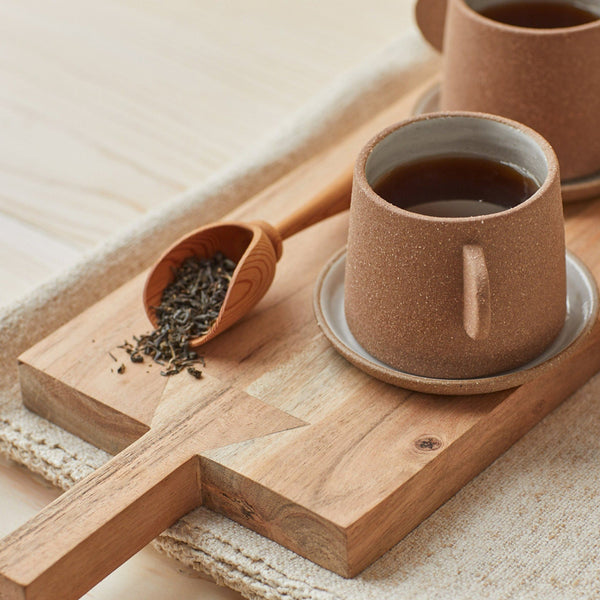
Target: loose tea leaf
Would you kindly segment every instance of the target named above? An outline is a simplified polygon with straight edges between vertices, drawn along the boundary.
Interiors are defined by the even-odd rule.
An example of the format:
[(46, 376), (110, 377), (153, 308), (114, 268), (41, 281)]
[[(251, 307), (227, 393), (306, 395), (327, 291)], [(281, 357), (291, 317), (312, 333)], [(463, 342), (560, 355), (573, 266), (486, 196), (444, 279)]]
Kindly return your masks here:
[(135, 344), (125, 341), (120, 347), (128, 353), (132, 362), (139, 363), (144, 362), (144, 356), (148, 356), (166, 369), (161, 370), (161, 375), (168, 376), (176, 374), (187, 367), (190, 375), (201, 379), (202, 373), (191, 365), (201, 363), (204, 367), (204, 359), (189, 347), (189, 341), (208, 332), (216, 320), (224, 300), (236, 264), (219, 252), (209, 259), (191, 257), (185, 260), (180, 267), (173, 272), (174, 278), (171, 284), (165, 288), (159, 306), (153, 307), (158, 323), (157, 328), (149, 334), (133, 337)]
[(202, 377), (202, 371), (199, 370), (193, 367), (188, 367), (187, 370), (193, 377), (197, 379), (201, 379)]

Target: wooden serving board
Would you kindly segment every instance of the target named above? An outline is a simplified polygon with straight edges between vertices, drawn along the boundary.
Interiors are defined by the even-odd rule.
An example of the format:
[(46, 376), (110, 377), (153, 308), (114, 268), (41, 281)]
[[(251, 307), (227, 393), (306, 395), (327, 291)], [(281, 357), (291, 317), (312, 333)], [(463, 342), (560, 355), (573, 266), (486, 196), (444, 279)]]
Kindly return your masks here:
[[(158, 405), (178, 397), (204, 402), (219, 384), (296, 417), (300, 426), (219, 448), (198, 449), (202, 503), (323, 566), (351, 578), (394, 545), (600, 369), (600, 330), (596, 326), (582, 351), (543, 376), (516, 389), (479, 396), (437, 396), (403, 390), (371, 378), (340, 357), (319, 330), (313, 314), (313, 288), (318, 275), (330, 256), (346, 244), (347, 217), (344, 213), (312, 227), (286, 241), (273, 286), (258, 306), (241, 322), (203, 347), (206, 379), (196, 380), (184, 372), (173, 378), (160, 377), (158, 365), (134, 364), (116, 346), (149, 329), (142, 305), (143, 273), (20, 356), (21, 389), (26, 407), (115, 455), (147, 433)], [(360, 146), (380, 128), (409, 115), (423, 87), (398, 102), (336, 146), (314, 158), (236, 210), (231, 219), (276, 222), (307, 201), (334, 178), (347, 175)], [(569, 248), (600, 277), (600, 201), (567, 206), (567, 235)], [(115, 371), (121, 361), (127, 365), (124, 375)], [(108, 351), (120, 360), (115, 364)]]

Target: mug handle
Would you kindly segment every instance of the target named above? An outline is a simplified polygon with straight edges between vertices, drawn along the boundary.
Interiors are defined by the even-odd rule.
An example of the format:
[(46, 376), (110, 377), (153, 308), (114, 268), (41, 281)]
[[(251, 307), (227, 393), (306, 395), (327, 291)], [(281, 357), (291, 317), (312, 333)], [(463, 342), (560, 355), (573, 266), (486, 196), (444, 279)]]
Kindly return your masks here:
[(435, 48), (441, 52), (443, 47), (443, 41), (447, 4), (448, 0), (417, 0), (415, 8), (415, 18), (418, 26), (426, 40)]
[(464, 245), (463, 250), (463, 323), (465, 331), (473, 340), (479, 340), (486, 339), (490, 332), (491, 314), (489, 277), (483, 249), (477, 245)]

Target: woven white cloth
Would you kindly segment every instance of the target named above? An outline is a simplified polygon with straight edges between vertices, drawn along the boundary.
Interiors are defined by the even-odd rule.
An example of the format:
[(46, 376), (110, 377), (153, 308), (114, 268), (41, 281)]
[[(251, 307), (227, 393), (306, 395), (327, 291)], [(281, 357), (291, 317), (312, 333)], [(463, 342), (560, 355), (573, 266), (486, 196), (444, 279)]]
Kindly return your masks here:
[[(159, 549), (250, 598), (300, 600), (471, 598), (600, 598), (600, 409), (595, 405), (600, 393), (600, 378), (591, 381), (395, 547), (355, 579), (343, 579), (222, 516), (201, 508), (189, 514), (154, 542)], [(4, 368), (0, 374), (0, 451), (65, 489), (106, 461), (110, 456), (22, 408), (19, 397), (15, 358), (28, 347), (146, 267), (158, 252), (191, 228), (217, 219), (314, 153), (332, 142), (435, 72), (438, 61), (413, 31), (343, 76), (245, 158), (208, 181), (140, 220), (136, 225), (84, 258), (79, 264), (2, 311), (0, 315), (0, 354)]]

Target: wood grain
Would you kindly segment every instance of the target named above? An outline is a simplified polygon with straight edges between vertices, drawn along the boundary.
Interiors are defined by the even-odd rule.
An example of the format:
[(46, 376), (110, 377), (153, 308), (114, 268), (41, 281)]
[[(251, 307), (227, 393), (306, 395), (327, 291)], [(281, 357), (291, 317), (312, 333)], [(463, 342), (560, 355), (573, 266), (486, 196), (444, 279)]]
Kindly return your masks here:
[[(353, 576), (381, 555), (489, 464), (600, 368), (599, 331), (596, 326), (585, 348), (537, 380), (515, 389), (481, 396), (446, 397), (410, 392), (372, 379), (342, 359), (319, 332), (312, 311), (313, 284), (324, 263), (346, 242), (347, 215), (336, 216), (287, 239), (275, 282), (258, 306), (235, 326), (206, 345), (207, 373), (214, 379), (311, 424), (235, 446), (199, 451), (203, 503), (343, 576)], [(129, 435), (150, 424), (160, 396), (170, 393), (151, 391), (158, 378), (149, 366), (129, 367), (123, 377), (109, 372), (110, 364), (100, 358), (103, 352), (116, 346), (127, 329), (144, 327), (143, 308), (139, 300), (143, 274), (60, 329), (21, 356), (23, 377), (36, 380), (38, 373), (56, 378), (115, 412), (131, 417)], [(316, 157), (235, 211), (231, 218), (247, 220), (265, 217), (282, 221), (310, 195), (346, 171), (358, 148), (381, 125), (408, 114), (420, 89), (324, 154)], [(598, 278), (600, 263), (595, 223), (600, 216), (600, 202), (589, 202), (585, 208), (568, 209), (567, 238)], [(85, 426), (78, 427), (77, 420), (90, 416), (73, 401), (63, 405), (55, 398), (52, 409), (57, 420), (67, 411), (74, 431), (85, 436)], [(103, 331), (102, 345), (91, 344), (92, 323)], [(202, 395), (202, 382), (191, 382)], [(100, 437), (111, 439), (108, 427)], [(118, 393), (122, 385), (131, 393)]]
[[(88, 592), (84, 598), (94, 600), (139, 597), (145, 600), (162, 600), (166, 597), (175, 597), (179, 600), (192, 600), (200, 597), (204, 600), (238, 600), (242, 597), (237, 593), (217, 585), (203, 577), (199, 572), (187, 569), (180, 563), (158, 552), (151, 547), (146, 547)], [(2, 497), (2, 508), (0, 524), (0, 535), (4, 536), (21, 525), (56, 498), (60, 492), (39, 477), (13, 462), (0, 458), (0, 493)]]
[[(173, 379), (166, 388), (164, 397), (154, 416), (151, 430), (111, 460), (57, 499), (34, 518), (0, 542), (0, 590), (8, 600), (25, 597), (31, 600), (51, 598), (78, 598), (178, 519), (201, 504), (203, 495), (199, 454), (210, 449), (237, 443), (303, 425), (300, 421), (241, 392), (225, 388), (218, 382), (205, 381), (199, 399), (198, 389), (181, 379)], [(35, 560), (22, 560), (32, 556)]]

